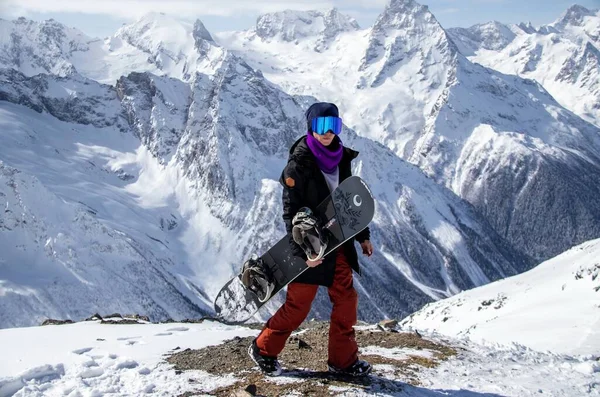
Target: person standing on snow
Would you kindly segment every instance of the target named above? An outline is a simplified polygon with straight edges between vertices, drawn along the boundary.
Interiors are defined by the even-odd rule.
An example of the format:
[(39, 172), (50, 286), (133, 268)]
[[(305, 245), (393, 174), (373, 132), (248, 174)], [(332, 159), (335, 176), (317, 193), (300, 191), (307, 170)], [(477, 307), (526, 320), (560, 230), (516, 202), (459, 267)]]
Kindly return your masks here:
[[(288, 286), (285, 304), (267, 321), (262, 331), (249, 348), (249, 355), (266, 375), (279, 376), (282, 370), (277, 358), (291, 333), (299, 327), (310, 311), (312, 302), (320, 285), (328, 287), (328, 293), (333, 306), (330, 321), (328, 353), (329, 372), (358, 376), (367, 375), (371, 370), (371, 364), (358, 359), (358, 348), (353, 327), (357, 320), (358, 296), (353, 286), (352, 270), (359, 271), (358, 256), (352, 239), (323, 259), (314, 262), (307, 259), (307, 255), (294, 240), (290, 238), (292, 252), (303, 259), (310, 267)], [(351, 176), (351, 161), (359, 155), (357, 151), (344, 147), (339, 137), (342, 127), (342, 123), (337, 106), (331, 103), (314, 103), (306, 112), (308, 132), (291, 146), (289, 159), (280, 179), (283, 189), (283, 217), (288, 234), (293, 230), (292, 219), (302, 207), (314, 209), (345, 179)], [(355, 237), (366, 256), (372, 255), (373, 249), (370, 239), (370, 232), (368, 227)]]

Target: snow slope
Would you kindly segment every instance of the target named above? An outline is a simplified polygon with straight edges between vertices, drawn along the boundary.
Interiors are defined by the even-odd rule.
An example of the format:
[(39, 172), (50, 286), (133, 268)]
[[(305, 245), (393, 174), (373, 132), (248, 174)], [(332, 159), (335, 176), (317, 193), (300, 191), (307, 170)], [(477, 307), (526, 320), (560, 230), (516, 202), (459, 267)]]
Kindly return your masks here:
[[(189, 348), (196, 349), (218, 344), (227, 339), (256, 335), (258, 331), (240, 327), (232, 327), (206, 321), (200, 324), (158, 324), (112, 325), (90, 321), (76, 324), (0, 330), (0, 349), (5, 353), (0, 364), (0, 397), (87, 395), (101, 396), (106, 395), (133, 396), (148, 395), (171, 396), (187, 393), (205, 395), (218, 388), (234, 384), (241, 374), (218, 376), (201, 371), (187, 371), (180, 373), (164, 362), (164, 355)], [(376, 365), (371, 380), (385, 386), (377, 391), (377, 395), (411, 397), (463, 397), (536, 396), (543, 395), (556, 397), (599, 396), (600, 366), (590, 358), (537, 352), (518, 346), (507, 348), (447, 338), (442, 342), (439, 337), (428, 335), (429, 339), (459, 348), (458, 355), (432, 369), (421, 369), (416, 379), (390, 374), (385, 365)], [(408, 354), (423, 355), (428, 352), (399, 347), (390, 349), (379, 346), (361, 346), (360, 352), (398, 359)], [(346, 387), (330, 386), (331, 395), (366, 396), (361, 386), (350, 383)], [(268, 381), (290, 384), (291, 393), (299, 379), (285, 375)], [(390, 392), (385, 389), (386, 382), (401, 385), (401, 392)], [(294, 369), (298, 364), (284, 363), (285, 368)], [(419, 386), (407, 384), (417, 381)], [(376, 327), (365, 327), (376, 332)]]
[(516, 343), (536, 350), (570, 354), (589, 354), (600, 356), (600, 240), (593, 240), (580, 245), (539, 265), (528, 272), (489, 284), (428, 305), (402, 322), (401, 327), (435, 331), (441, 334), (480, 341), (484, 340), (508, 345)]
[[(177, 375), (170, 365), (165, 364), (163, 355), (179, 347), (196, 349), (220, 343), (227, 339), (255, 335), (257, 331), (245, 328), (224, 326), (218, 323), (187, 324), (113, 325), (100, 324), (98, 320), (65, 326), (61, 325), (1, 330), (0, 348), (3, 352), (3, 358), (0, 362), (0, 396), (36, 396), (95, 395), (115, 394), (120, 396), (153, 395), (172, 396), (182, 394), (195, 389), (195, 385), (189, 382), (187, 377)], [(212, 389), (232, 381), (233, 377), (216, 378), (205, 373), (195, 373), (199, 382)]]
[(178, 252), (179, 246), (166, 247), (168, 234), (179, 225), (185, 225), (175, 210), (139, 202), (139, 196), (123, 188), (139, 171), (140, 163), (152, 168), (154, 160), (131, 136), (111, 128), (97, 129), (58, 121), (3, 103), (0, 107), (3, 146), (0, 152), (0, 196), (4, 205), (0, 225), (2, 254), (0, 258), (0, 320), (2, 327), (33, 325), (48, 317), (82, 319), (97, 311), (114, 312), (144, 313), (154, 318), (180, 318), (195, 317), (212, 310), (212, 302), (187, 278), (192, 273), (187, 263), (182, 264), (170, 251)]

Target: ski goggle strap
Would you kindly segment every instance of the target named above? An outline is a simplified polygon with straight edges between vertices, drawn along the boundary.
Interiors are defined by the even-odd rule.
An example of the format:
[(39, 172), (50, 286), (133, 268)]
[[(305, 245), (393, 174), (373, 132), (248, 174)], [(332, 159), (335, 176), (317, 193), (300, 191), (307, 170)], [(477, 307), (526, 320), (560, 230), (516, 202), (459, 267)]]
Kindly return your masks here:
[(328, 116), (326, 117), (319, 117), (312, 119), (311, 124), (311, 130), (319, 135), (323, 135), (330, 131), (336, 135), (340, 134), (342, 129), (342, 119), (338, 117)]

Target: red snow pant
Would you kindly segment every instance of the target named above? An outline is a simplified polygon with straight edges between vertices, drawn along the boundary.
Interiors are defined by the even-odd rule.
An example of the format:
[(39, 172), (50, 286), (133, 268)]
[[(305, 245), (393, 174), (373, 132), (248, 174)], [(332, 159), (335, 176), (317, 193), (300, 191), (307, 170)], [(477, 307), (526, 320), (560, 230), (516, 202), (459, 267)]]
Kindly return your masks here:
[[(344, 369), (356, 362), (358, 351), (353, 325), (357, 323), (357, 313), (358, 297), (353, 285), (353, 279), (352, 270), (341, 248), (336, 252), (336, 262), (334, 279), (332, 284), (328, 289), (328, 293), (333, 306), (330, 321), (328, 349), (328, 363), (338, 368)], [(288, 287), (285, 303), (268, 321), (256, 341), (261, 355), (276, 357), (283, 349), (290, 334), (300, 326), (310, 311), (312, 302), (316, 295), (319, 285), (296, 283), (290, 283)]]

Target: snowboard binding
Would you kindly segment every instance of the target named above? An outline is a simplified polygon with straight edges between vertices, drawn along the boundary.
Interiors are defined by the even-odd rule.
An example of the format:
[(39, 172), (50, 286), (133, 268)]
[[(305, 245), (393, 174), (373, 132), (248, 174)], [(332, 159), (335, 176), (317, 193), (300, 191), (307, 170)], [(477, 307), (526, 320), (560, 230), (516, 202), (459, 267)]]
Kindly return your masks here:
[(257, 295), (258, 298), (261, 303), (266, 302), (270, 297), (275, 288), (274, 278), (268, 268), (264, 264), (262, 260), (255, 255), (251, 255), (253, 256), (245, 262), (242, 269), (241, 277), (241, 281), (243, 285)]
[(329, 240), (328, 235), (321, 228), (321, 221), (316, 217), (311, 209), (307, 207), (302, 207), (294, 217), (292, 221), (292, 235), (294, 240), (304, 251), (310, 261), (316, 261), (322, 259), (325, 254)]

